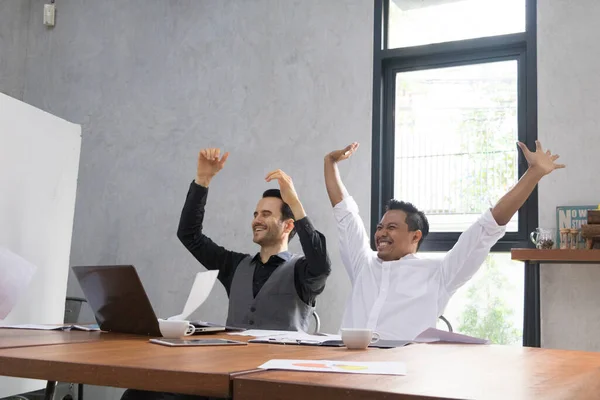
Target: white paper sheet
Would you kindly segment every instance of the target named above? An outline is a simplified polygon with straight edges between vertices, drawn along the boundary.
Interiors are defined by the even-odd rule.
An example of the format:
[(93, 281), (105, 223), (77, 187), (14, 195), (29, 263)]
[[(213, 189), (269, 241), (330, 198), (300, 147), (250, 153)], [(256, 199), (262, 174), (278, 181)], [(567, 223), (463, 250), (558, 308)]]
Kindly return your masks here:
[(27, 324), (5, 325), (0, 324), (0, 328), (7, 329), (13, 329), (36, 330), (62, 330), (66, 331), (70, 330), (93, 331), (100, 331), (99, 327), (95, 324), (87, 325), (52, 325)]
[(27, 289), (37, 267), (18, 255), (3, 247), (0, 247), (0, 321), (7, 317), (21, 296), (27, 295)]
[(275, 344), (320, 344), (327, 341), (337, 340), (341, 340), (341, 335), (325, 334), (313, 335), (303, 332), (287, 332), (284, 334), (272, 335), (260, 337), (254, 340), (260, 340), (262, 343), (266, 340)]
[(228, 332), (229, 335), (246, 336), (250, 336), (259, 338), (263, 337), (267, 337), (283, 335), (289, 334), (294, 332), (287, 331), (269, 330), (262, 330), (255, 329), (251, 330), (247, 330), (239, 332)]
[(47, 325), (27, 324), (18, 324), (14, 325), (0, 325), (0, 328), (7, 329), (15, 329), (36, 330), (63, 330), (63, 325)]
[(208, 297), (214, 285), (218, 275), (218, 270), (210, 270), (212, 271), (199, 272), (196, 276), (191, 290), (182, 313), (168, 318), (168, 320), (187, 320), (187, 318), (203, 304)]
[(415, 338), (414, 342), (421, 343), (433, 343), (438, 342), (451, 343), (474, 344), (488, 344), (491, 342), (485, 339), (477, 338), (461, 334), (440, 330), (433, 328), (429, 328), (420, 334)]
[(318, 360), (294, 360), (272, 359), (258, 367), (262, 369), (294, 370), (299, 371), (324, 372), (363, 374), (388, 375), (406, 375), (406, 365), (401, 362), (364, 362), (342, 361)]

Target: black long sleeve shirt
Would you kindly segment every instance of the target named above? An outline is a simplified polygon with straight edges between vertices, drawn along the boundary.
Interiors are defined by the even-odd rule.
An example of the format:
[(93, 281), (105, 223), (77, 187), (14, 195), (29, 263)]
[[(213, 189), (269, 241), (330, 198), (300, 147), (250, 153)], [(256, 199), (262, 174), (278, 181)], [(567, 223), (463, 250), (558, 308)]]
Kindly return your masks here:
[[(202, 228), (208, 192), (207, 188), (192, 182), (190, 186), (181, 216), (177, 235), (181, 242), (204, 267), (210, 270), (219, 270), (218, 279), (224, 286), (229, 296), (233, 276), (240, 262), (249, 255), (232, 251), (218, 245), (203, 233)], [(295, 263), (295, 287), (299, 296), (306, 304), (314, 305), (316, 298), (324, 289), (327, 278), (331, 271), (331, 265), (326, 248), (326, 241), (323, 234), (315, 230), (307, 216), (294, 222), (304, 255)], [(291, 258), (292, 254), (286, 251), (270, 257), (268, 261), (263, 264), (259, 253), (253, 257), (252, 262), (255, 267), (253, 278), (253, 292), (255, 297), (276, 268)]]

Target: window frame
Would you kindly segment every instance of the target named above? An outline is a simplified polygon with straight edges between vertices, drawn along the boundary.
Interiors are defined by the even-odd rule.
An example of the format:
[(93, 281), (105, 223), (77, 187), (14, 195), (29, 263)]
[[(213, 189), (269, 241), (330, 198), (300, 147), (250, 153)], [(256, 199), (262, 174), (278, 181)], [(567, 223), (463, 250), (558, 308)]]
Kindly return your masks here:
[[(518, 60), (518, 112), (518, 139), (533, 149), (537, 138), (537, 79), (535, 35), (535, 0), (526, 0), (526, 32), (401, 48), (387, 49), (387, 18), (389, 14), (389, 2), (394, 0), (375, 0), (375, 10), (373, 94), (372, 179), (371, 202), (371, 239), (375, 229), (385, 210), (385, 202), (394, 196), (394, 142), (395, 86), (397, 73), (435, 68), (448, 67), (509, 60)], [(509, 232), (492, 248), (492, 252), (503, 252), (518, 247), (530, 247), (529, 233), (538, 226), (538, 197), (536, 188), (519, 212), (518, 232)], [(449, 251), (456, 242), (462, 232), (431, 232), (421, 246), (421, 251)], [(527, 162), (519, 151), (518, 160), (518, 176), (521, 177), (527, 168)]]
[[(388, 144), (394, 140), (393, 120), (389, 120), (395, 109), (389, 105), (390, 87), (386, 84), (390, 79), (390, 70), (401, 68), (421, 69), (428, 65), (443, 65), (452, 66), (452, 62), (468, 66), (468, 60), (483, 62), (502, 55), (519, 57), (518, 81), (523, 83), (518, 86), (518, 136), (530, 149), (534, 148), (538, 128), (537, 115), (537, 0), (525, 0), (525, 32), (426, 45), (393, 49), (387, 49), (387, 30), (390, 0), (374, 0), (373, 84), (371, 200), (371, 244), (374, 250), (373, 236), (384, 210), (385, 203), (393, 194), (393, 147)], [(540, 300), (540, 264), (524, 263), (524, 305), (523, 346), (541, 347)], [(506, 252), (515, 247), (532, 248), (529, 233), (538, 226), (538, 193), (537, 187), (519, 211), (519, 231), (515, 234), (508, 234), (492, 248), (491, 252)], [(448, 251), (455, 243), (461, 233), (444, 233), (430, 234), (421, 247), (422, 251)], [(527, 169), (527, 162), (519, 151), (518, 162), (518, 173), (519, 179)], [(390, 81), (395, 86), (395, 74)]]

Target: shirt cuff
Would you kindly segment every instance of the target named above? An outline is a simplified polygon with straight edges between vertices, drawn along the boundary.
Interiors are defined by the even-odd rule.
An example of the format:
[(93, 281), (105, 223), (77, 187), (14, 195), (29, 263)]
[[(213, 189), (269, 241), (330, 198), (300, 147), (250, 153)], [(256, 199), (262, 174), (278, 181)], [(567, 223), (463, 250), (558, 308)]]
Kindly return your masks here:
[(491, 209), (489, 209), (481, 215), (478, 222), (483, 228), (486, 233), (491, 236), (499, 235), (503, 235), (506, 231), (506, 226), (500, 226), (496, 221), (492, 214)]
[(357, 204), (352, 196), (346, 196), (342, 201), (335, 205), (333, 209), (334, 215), (337, 221), (337, 222), (341, 222), (347, 215), (352, 214), (359, 214), (359, 209)]
[(188, 197), (190, 197), (196, 201), (194, 202), (201, 202), (199, 201), (205, 202), (209, 190), (208, 187), (205, 187), (201, 185), (199, 185), (194, 181), (192, 181), (189, 188), (189, 192)]
[(195, 180), (193, 180), (190, 185), (190, 190), (193, 190), (206, 192), (208, 191), (208, 187), (203, 186), (196, 183)]

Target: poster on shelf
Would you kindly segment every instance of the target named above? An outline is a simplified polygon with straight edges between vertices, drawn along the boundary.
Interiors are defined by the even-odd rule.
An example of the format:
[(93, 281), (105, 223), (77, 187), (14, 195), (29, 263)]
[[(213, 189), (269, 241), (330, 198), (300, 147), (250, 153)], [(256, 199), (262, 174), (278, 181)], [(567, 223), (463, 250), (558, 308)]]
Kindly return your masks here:
[[(556, 209), (556, 219), (557, 223), (556, 230), (556, 243), (560, 243), (560, 229), (568, 228), (569, 229), (579, 229), (580, 231), (582, 225), (587, 223), (587, 211), (590, 210), (597, 209), (599, 205), (594, 205), (564, 206), (558, 206)], [(585, 240), (579, 235), (578, 245), (577, 248), (585, 248)]]

